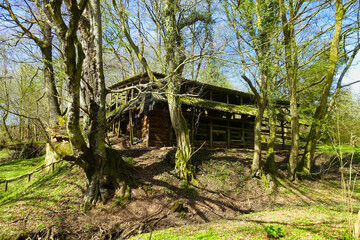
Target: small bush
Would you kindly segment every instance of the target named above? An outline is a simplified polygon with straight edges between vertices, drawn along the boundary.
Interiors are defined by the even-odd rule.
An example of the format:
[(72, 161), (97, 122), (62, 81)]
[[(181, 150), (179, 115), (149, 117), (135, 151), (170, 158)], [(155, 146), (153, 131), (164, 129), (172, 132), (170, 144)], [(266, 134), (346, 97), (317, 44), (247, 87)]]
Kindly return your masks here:
[(276, 226), (270, 225), (264, 228), (264, 231), (269, 235), (267, 236), (271, 238), (275, 238), (277, 239), (285, 236), (285, 233), (284, 235), (282, 228), (280, 226)]

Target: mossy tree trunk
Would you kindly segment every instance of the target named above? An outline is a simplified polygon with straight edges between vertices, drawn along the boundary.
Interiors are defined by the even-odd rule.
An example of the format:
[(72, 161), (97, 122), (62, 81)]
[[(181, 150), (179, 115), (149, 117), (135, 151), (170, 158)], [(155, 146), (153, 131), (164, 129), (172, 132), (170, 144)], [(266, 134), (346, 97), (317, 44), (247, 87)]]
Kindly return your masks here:
[(262, 174), (263, 169), (263, 165), (261, 156), (262, 146), (261, 131), (262, 125), (262, 121), (265, 109), (265, 106), (263, 102), (258, 102), (257, 105), (257, 113), (256, 115), (254, 125), (255, 123), (254, 130), (254, 152), (252, 166), (251, 165), (252, 176), (256, 177), (260, 177)]
[(171, 122), (176, 136), (177, 148), (175, 164), (175, 169), (179, 175), (189, 182), (191, 181), (194, 175), (193, 167), (190, 160), (191, 154), (191, 147), (189, 133), (186, 121), (182, 113), (181, 103), (177, 94), (180, 94), (181, 80), (183, 69), (181, 65), (185, 59), (185, 50), (183, 45), (183, 41), (176, 17), (180, 10), (179, 5), (180, 3), (176, 0), (165, 0), (164, 3), (164, 10), (163, 10), (165, 22), (166, 33), (165, 38), (165, 54), (166, 72), (169, 77), (167, 90), (168, 90), (167, 99), (168, 97), (168, 104)]
[(170, 94), (166, 97), (168, 98), (168, 102), (170, 117), (175, 134), (176, 135), (177, 149), (175, 156), (176, 160), (175, 165), (175, 170), (178, 175), (189, 183), (194, 177), (195, 170), (193, 165), (191, 162), (191, 155), (192, 151), (191, 149), (191, 145), (187, 123), (182, 113), (181, 105), (178, 97)]
[[(280, 0), (279, 3), (283, 34), (285, 51), (285, 62), (287, 82), (289, 94), (290, 102), (291, 131), (291, 146), (289, 160), (287, 167), (288, 171), (288, 176), (292, 181), (296, 178), (295, 173), (296, 175), (297, 160), (299, 152), (299, 124), (297, 96), (297, 80), (298, 64), (297, 47), (295, 39), (294, 20), (296, 14), (293, 8), (294, 4), (291, 0), (286, 7), (283, 0)], [(287, 18), (286, 12), (288, 12), (290, 21)]]
[(277, 184), (277, 179), (278, 175), (277, 168), (275, 162), (275, 152), (276, 130), (276, 116), (275, 101), (274, 94), (270, 93), (271, 96), (268, 105), (269, 112), (268, 116), (269, 136), (268, 140), (267, 141), (267, 154), (264, 166), (264, 171), (266, 178), (267, 181), (269, 185), (269, 190), (273, 192), (276, 188)]
[(327, 109), (328, 101), (330, 94), (331, 87), (336, 73), (336, 65), (339, 59), (338, 54), (340, 41), (341, 37), (342, 27), (342, 23), (345, 13), (345, 9), (343, 5), (342, 0), (335, 0), (336, 9), (335, 12), (335, 26), (331, 45), (330, 49), (330, 53), (329, 60), (324, 83), (321, 93), (319, 101), (314, 114), (312, 124), (307, 139), (305, 150), (300, 164), (299, 165), (299, 171), (305, 174), (310, 174), (315, 152), (315, 149), (320, 136), (320, 132)]
[[(258, 0), (257, 1), (240, 5), (232, 5), (235, 13), (241, 18), (245, 18), (245, 26), (239, 26), (237, 17), (229, 12), (227, 15), (232, 25), (237, 36), (240, 54), (244, 63), (246, 63), (244, 56), (244, 52), (242, 48), (246, 48), (248, 43), (244, 44), (240, 33), (243, 27), (250, 37), (250, 46), (256, 54), (255, 56), (250, 56), (258, 68), (258, 74), (253, 81), (252, 81), (245, 76), (245, 69), (252, 70), (245, 64), (242, 77), (247, 83), (255, 96), (257, 105), (257, 114), (255, 119), (254, 136), (254, 151), (252, 167), (252, 177), (259, 177), (263, 174), (264, 160), (261, 159), (261, 124), (268, 101), (269, 82), (273, 78), (273, 74), (276, 50), (274, 46), (274, 37), (276, 33), (278, 21), (277, 4), (278, 1), (272, 0), (268, 1)], [(249, 10), (255, 13), (253, 14), (249, 14)]]
[[(115, 190), (119, 185), (122, 182), (118, 173), (121, 166), (108, 156), (105, 146), (106, 122), (105, 115), (105, 96), (106, 96), (103, 70), (102, 49), (102, 28), (101, 23), (100, 0), (81, 0), (78, 5), (74, 5), (68, 8), (70, 15), (68, 27), (64, 25), (63, 15), (61, 13), (61, 1), (52, 1), (50, 5), (51, 9), (52, 17), (56, 25), (62, 46), (66, 73), (68, 82), (68, 108), (67, 131), (72, 154), (64, 157), (69, 161), (73, 161), (85, 171), (87, 179), (87, 188), (82, 205), (82, 209), (86, 211), (99, 200), (105, 201), (113, 195)], [(80, 126), (80, 83), (82, 77), (87, 87), (87, 97), (89, 101), (88, 113), (89, 123), (87, 139)], [(81, 41), (78, 40), (77, 35), (78, 28), (80, 31)]]
[(175, 169), (181, 177), (183, 177), (188, 183), (194, 178), (194, 168), (191, 162), (191, 146), (188, 127), (186, 120), (183, 115), (180, 101), (179, 100), (182, 73), (184, 68), (185, 52), (184, 43), (181, 33), (181, 29), (198, 21), (210, 22), (209, 18), (198, 13), (193, 14), (186, 18), (183, 17), (177, 18), (181, 13), (180, 1), (176, 0), (163, 0), (163, 11), (165, 30), (165, 37), (164, 41), (165, 47), (165, 57), (166, 73), (168, 76), (167, 94), (168, 104), (172, 126), (176, 136), (177, 148)]

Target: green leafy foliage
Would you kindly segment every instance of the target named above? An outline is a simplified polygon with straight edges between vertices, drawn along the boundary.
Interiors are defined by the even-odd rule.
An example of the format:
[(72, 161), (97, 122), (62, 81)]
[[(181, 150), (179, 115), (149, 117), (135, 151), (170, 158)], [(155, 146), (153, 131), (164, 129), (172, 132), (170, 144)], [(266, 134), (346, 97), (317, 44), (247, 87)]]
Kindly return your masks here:
[(268, 235), (269, 237), (274, 238), (280, 238), (285, 236), (285, 234), (283, 232), (282, 228), (279, 226), (270, 225), (265, 227), (264, 226), (264, 230)]

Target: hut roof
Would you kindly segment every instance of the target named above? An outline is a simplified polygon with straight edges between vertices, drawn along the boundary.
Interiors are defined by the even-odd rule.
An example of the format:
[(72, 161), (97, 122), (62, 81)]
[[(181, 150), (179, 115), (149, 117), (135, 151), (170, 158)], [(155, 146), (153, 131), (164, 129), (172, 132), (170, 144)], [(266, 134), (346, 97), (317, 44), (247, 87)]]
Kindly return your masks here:
[[(255, 96), (251, 93), (245, 92), (227, 88), (217, 86), (206, 83), (201, 82), (182, 78), (183, 83), (194, 86), (202, 87), (220, 92), (232, 94), (242, 95), (244, 96), (253, 97)], [(109, 89), (115, 89), (131, 85), (135, 85), (141, 83), (145, 83), (149, 81), (149, 78), (146, 72), (141, 74), (137, 75), (119, 82), (109, 87)], [(160, 81), (162, 81), (162, 79), (166, 78), (166, 75), (161, 73), (153, 73), (156, 78)]]
[[(231, 113), (245, 114), (255, 116), (257, 112), (257, 109), (255, 105), (240, 105), (232, 104), (210, 100), (191, 96), (185, 95), (180, 97), (181, 104), (192, 106)], [(183, 78), (183, 83), (190, 86), (206, 88), (206, 89), (224, 93), (227, 94), (239, 95), (249, 97), (255, 99), (253, 94), (232, 89), (225, 88), (216, 86), (209, 84), (196, 81), (190, 80)], [(150, 82), (147, 73), (143, 73), (119, 82), (109, 87), (111, 89), (117, 89), (126, 87), (137, 84)], [(156, 101), (163, 102), (167, 101), (165, 94), (155, 91), (151, 93)], [(284, 106), (288, 106), (289, 102), (286, 100), (277, 100), (277, 105)], [(160, 81), (166, 77), (166, 75), (159, 73), (153, 73), (156, 78)]]

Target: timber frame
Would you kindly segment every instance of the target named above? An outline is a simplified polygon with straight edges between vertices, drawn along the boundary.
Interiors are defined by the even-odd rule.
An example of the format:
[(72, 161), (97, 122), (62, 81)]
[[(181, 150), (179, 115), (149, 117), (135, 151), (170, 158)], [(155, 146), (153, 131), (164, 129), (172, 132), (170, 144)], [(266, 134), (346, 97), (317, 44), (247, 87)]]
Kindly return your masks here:
[[(254, 142), (254, 120), (257, 112), (255, 98), (253, 94), (225, 88), (190, 80), (182, 79), (180, 97), (183, 113), (188, 123), (191, 142), (193, 146), (203, 145), (208, 147), (225, 148), (231, 148), (252, 147)], [(117, 134), (117, 136), (128, 139), (130, 145), (143, 144), (143, 147), (159, 147), (176, 145), (175, 138), (172, 128), (165, 93), (158, 87), (153, 87), (142, 92), (136, 86), (147, 84), (150, 80), (147, 74), (141, 74), (113, 85), (109, 89), (113, 92), (108, 100), (108, 116), (115, 115), (123, 105), (123, 111), (111, 125), (110, 131)], [(289, 131), (290, 125), (288, 119), (288, 101), (277, 100), (278, 121), (277, 128), (277, 146), (284, 148), (288, 146), (286, 142), (290, 137)], [(262, 124), (263, 141), (267, 139), (269, 132), (266, 119)], [(154, 72), (156, 78), (162, 81), (167, 76)], [(125, 104), (138, 95), (138, 99), (129, 105)], [(129, 89), (123, 91), (120, 89)]]

